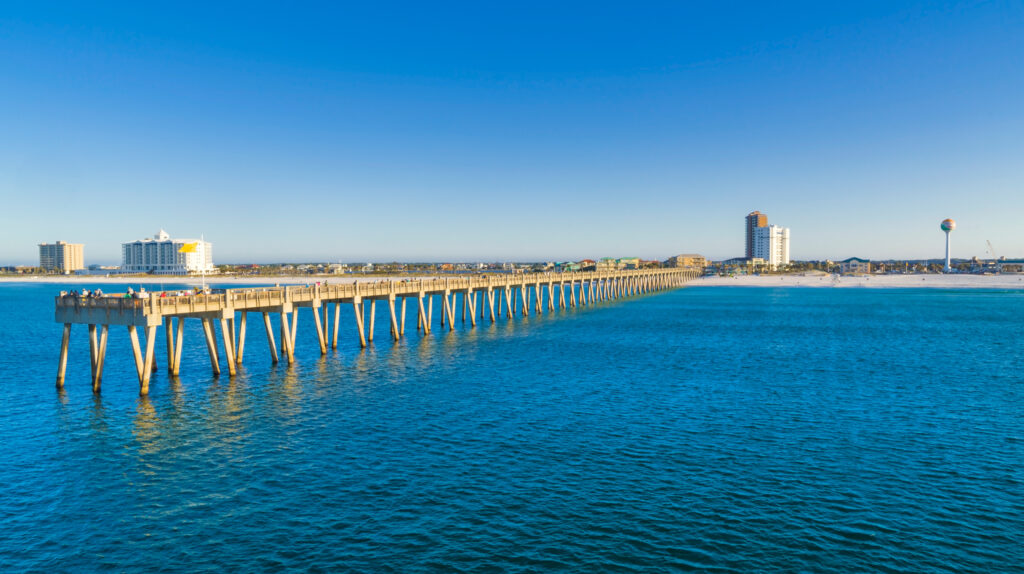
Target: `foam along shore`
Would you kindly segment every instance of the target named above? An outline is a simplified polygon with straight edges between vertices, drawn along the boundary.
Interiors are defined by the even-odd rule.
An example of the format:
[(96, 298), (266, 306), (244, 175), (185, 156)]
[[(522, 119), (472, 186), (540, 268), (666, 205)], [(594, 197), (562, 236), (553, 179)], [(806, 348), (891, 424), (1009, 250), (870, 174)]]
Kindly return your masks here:
[(688, 286), (783, 287), (873, 288), (931, 288), (954, 289), (1024, 289), (1024, 274), (975, 275), (965, 274), (904, 274), (882, 275), (837, 275), (822, 273), (808, 273), (806, 274), (718, 276), (703, 277), (692, 282)]

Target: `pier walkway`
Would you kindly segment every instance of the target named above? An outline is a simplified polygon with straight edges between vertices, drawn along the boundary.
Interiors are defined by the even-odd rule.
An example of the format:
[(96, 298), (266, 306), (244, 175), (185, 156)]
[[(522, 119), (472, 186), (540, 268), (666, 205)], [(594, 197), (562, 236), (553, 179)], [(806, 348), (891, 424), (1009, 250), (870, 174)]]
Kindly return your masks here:
[[(109, 325), (125, 325), (129, 333), (141, 394), (147, 394), (155, 362), (155, 345), (158, 327), (163, 326), (166, 342), (166, 364), (171, 377), (179, 374), (185, 319), (198, 319), (202, 324), (213, 373), (220, 376), (221, 368), (216, 331), (219, 322), (226, 369), (233, 377), (244, 355), (248, 314), (259, 313), (265, 330), (271, 361), (293, 363), (299, 308), (311, 307), (321, 354), (338, 347), (341, 305), (352, 305), (361, 348), (373, 341), (377, 301), (388, 304), (391, 337), (396, 341), (405, 335), (407, 302), (411, 299), (416, 306), (416, 329), (426, 334), (431, 333), (434, 299), (440, 298), (441, 327), (453, 330), (460, 299), (461, 321), (475, 327), (478, 320), (494, 322), (498, 319), (543, 312), (591, 305), (608, 300), (678, 287), (698, 276), (697, 270), (673, 269), (628, 270), (626, 271), (456, 276), (438, 279), (228, 289), (214, 293), (177, 296), (149, 292), (145, 298), (129, 298), (121, 294), (92, 298), (56, 296), (55, 321), (64, 324), (56, 385), (63, 389), (72, 324), (88, 324), (93, 392), (100, 392)], [(277, 315), (281, 351), (279, 356), (272, 313)], [(142, 344), (137, 333), (140, 328), (145, 331)]]

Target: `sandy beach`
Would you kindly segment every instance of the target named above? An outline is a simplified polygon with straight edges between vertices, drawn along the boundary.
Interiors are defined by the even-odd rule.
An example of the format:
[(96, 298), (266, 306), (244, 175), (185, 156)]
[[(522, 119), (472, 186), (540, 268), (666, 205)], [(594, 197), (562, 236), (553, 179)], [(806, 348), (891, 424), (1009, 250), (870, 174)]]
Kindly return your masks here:
[(771, 287), (818, 287), (841, 288), (931, 288), (954, 289), (1024, 289), (1024, 275), (1013, 274), (993, 275), (922, 274), (845, 276), (826, 274), (790, 274), (788, 275), (718, 276), (701, 278), (689, 284), (693, 286)]
[[(782, 275), (747, 275), (703, 277), (690, 283), (692, 286), (763, 287), (890, 288), (994, 289), (1024, 289), (1024, 274), (983, 275), (929, 274), (846, 276), (807, 273)], [(441, 278), (454, 275), (341, 275), (331, 276), (208, 276), (205, 283), (215, 285), (303, 285), (324, 282), (333, 284), (364, 283)], [(200, 285), (203, 279), (196, 277), (123, 276), (8, 276), (0, 277), (0, 282), (47, 283), (89, 286), (94, 285)]]

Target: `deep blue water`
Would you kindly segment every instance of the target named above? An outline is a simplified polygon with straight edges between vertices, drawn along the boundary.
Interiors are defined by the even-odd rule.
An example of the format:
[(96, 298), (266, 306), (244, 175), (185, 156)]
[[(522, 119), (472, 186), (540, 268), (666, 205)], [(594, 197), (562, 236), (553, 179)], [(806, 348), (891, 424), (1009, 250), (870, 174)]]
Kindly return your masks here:
[(241, 376), (212, 378), (199, 324), (189, 325), (180, 381), (156, 374), (149, 398), (140, 398), (125, 331), (112, 327), (101, 396), (90, 392), (86, 327), (75, 326), (65, 393), (53, 388), (61, 329), (52, 319), (54, 285), (0, 284), (0, 385), (0, 571), (274, 571), (286, 569), (380, 572), (447, 571), (481, 572), (636, 571), (1008, 572), (1024, 570), (1024, 292), (905, 290), (689, 288), (555, 314), (419, 336), (411, 313), (405, 341), (392, 345), (381, 308), (375, 345), (360, 352), (350, 309), (344, 309), (340, 349), (321, 359), (309, 314), (300, 318), (296, 366), (271, 366), (263, 333), (251, 326)]

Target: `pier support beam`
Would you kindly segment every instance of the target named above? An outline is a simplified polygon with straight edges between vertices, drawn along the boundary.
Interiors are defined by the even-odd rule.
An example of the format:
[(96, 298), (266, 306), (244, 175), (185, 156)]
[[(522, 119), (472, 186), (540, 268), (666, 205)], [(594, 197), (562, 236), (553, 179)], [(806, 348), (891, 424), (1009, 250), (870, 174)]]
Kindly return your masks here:
[(144, 395), (148, 394), (150, 377), (153, 369), (154, 347), (156, 336), (156, 326), (146, 326), (146, 348), (144, 357), (141, 351), (136, 328), (134, 325), (129, 325), (128, 330), (135, 360), (136, 368), (140, 386), (140, 394)]
[(58, 371), (56, 381), (56, 389), (63, 389), (65, 378), (69, 345), (71, 327), (71, 323), (64, 323), (60, 353), (58, 367)]
[(184, 317), (179, 317), (176, 322), (175, 337), (175, 344), (173, 362), (171, 368), (170, 374), (175, 377), (179, 376), (182, 350), (183, 346)]
[[(294, 363), (294, 355), (293, 340), (290, 334), (288, 311), (282, 310), (280, 313), (281, 351), (289, 366)], [(294, 326), (295, 322), (293, 315), (292, 323)], [(296, 313), (297, 309), (293, 309), (292, 313)]]
[(265, 327), (272, 364), (277, 364), (279, 360), (277, 349), (274, 338), (272, 324), (268, 313), (263, 311), (262, 315)]
[(172, 373), (174, 365), (174, 340), (173, 317), (168, 316), (164, 318), (164, 329), (166, 341), (167, 361), (167, 367), (168, 373)]
[[(95, 379), (93, 384), (94, 392), (98, 392), (101, 384), (105, 359), (107, 345), (108, 331), (109, 326), (105, 324), (101, 326), (98, 354), (96, 368)], [(154, 340), (155, 338), (155, 329), (154, 331)]]
[(101, 327), (99, 338), (97, 340), (96, 325), (89, 325), (90, 349), (91, 375), (92, 388), (94, 393), (99, 392), (102, 378), (102, 374), (105, 355), (108, 329), (108, 325), (103, 324)]
[(426, 321), (426, 314), (424, 306), (424, 296), (421, 292), (417, 298), (418, 305), (417, 326), (417, 330), (423, 329), (424, 336), (427, 332)]
[[(489, 313), (490, 321), (492, 324), (496, 322), (495, 307), (495, 300), (496, 292), (492, 288), (488, 288), (487, 295), (487, 300), (489, 309)], [(499, 310), (500, 308), (500, 300), (499, 302)]]
[(132, 349), (138, 378), (141, 382), (143, 374), (142, 371), (143, 363), (143, 359), (139, 343), (136, 327), (133, 325), (128, 325), (127, 328), (129, 333), (129, 337)]
[(235, 355), (236, 364), (242, 365), (247, 327), (247, 317), (248, 313), (246, 311), (242, 311), (240, 316), (238, 334), (235, 350)]
[(455, 308), (457, 303), (458, 293), (457, 291), (452, 291), (450, 295), (449, 312), (449, 330), (452, 331), (454, 330), (455, 315)]
[(293, 362), (291, 358), (294, 354), (297, 331), (297, 326), (299, 315), (299, 307), (294, 307), (291, 314), (291, 322), (289, 346), (289, 351), (290, 359), (289, 363)]
[(353, 307), (361, 348), (365, 348), (367, 344), (364, 327), (363, 303), (361, 299), (353, 299)]
[(337, 349), (338, 341), (339, 337), (340, 317), (340, 310), (341, 302), (337, 300), (334, 305), (334, 319), (333, 332), (332, 343), (331, 345), (332, 349)]
[[(321, 305), (315, 303), (312, 307), (316, 332), (321, 353), (321, 355), (327, 355), (327, 342), (325, 332), (325, 325), (321, 322), (320, 309)], [(328, 319), (325, 312), (324, 320)]]
[(329, 332), (330, 334), (329, 327), (330, 307), (329, 302), (325, 301), (321, 303), (322, 323), (322, 330), (325, 349), (330, 344)]
[(98, 343), (96, 325), (94, 324), (88, 324), (88, 335), (90, 347), (90, 364), (92, 385), (95, 392), (97, 386), (96, 383), (96, 367), (98, 356)]
[(428, 295), (427, 312), (426, 319), (424, 325), (425, 329), (425, 333), (430, 333), (432, 329), (432, 321), (433, 299), (433, 295)]
[(376, 313), (375, 311), (376, 299), (371, 299), (370, 303), (369, 322), (369, 327), (368, 334), (367, 338), (368, 342), (373, 342), (374, 338), (375, 326), (375, 319)]
[(389, 311), (390, 315), (391, 333), (394, 341), (398, 341), (400, 337), (400, 329), (396, 312), (396, 299), (394, 295), (390, 295), (388, 299)]
[(506, 286), (504, 294), (505, 295), (506, 313), (506, 319), (511, 319), (515, 312), (514, 305), (515, 298), (513, 296), (513, 291), (510, 286)]
[(442, 316), (442, 330), (445, 325), (445, 319), (447, 319), (447, 326), (450, 332), (454, 330), (454, 296), (455, 294), (445, 290), (441, 297), (443, 297)]
[(400, 337), (404, 337), (405, 332), (406, 316), (406, 304), (408, 297), (402, 297), (401, 306), (401, 314), (399, 334)]
[(236, 375), (236, 365), (235, 361), (233, 336), (227, 319), (221, 317), (220, 321), (222, 340), (225, 350), (225, 357), (228, 368), (229, 376), (232, 377)]
[(157, 327), (155, 326), (146, 326), (146, 350), (144, 363), (142, 369), (142, 376), (140, 379), (140, 394), (144, 395), (148, 394), (150, 377), (153, 370), (155, 356), (154, 349)]
[[(212, 319), (203, 318), (202, 323), (212, 369), (214, 376), (218, 376), (221, 374), (219, 362), (217, 346), (213, 330)], [(138, 353), (137, 344), (134, 334), (134, 329), (130, 328), (136, 350)]]

